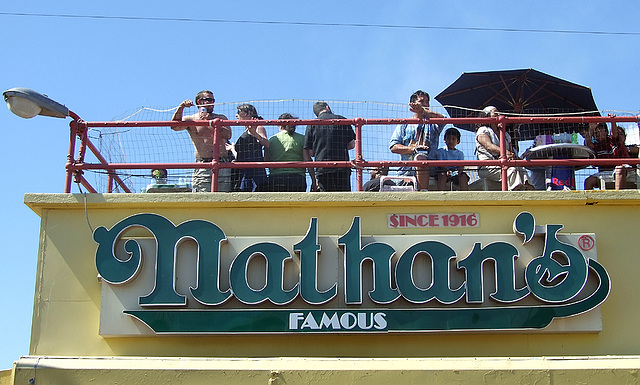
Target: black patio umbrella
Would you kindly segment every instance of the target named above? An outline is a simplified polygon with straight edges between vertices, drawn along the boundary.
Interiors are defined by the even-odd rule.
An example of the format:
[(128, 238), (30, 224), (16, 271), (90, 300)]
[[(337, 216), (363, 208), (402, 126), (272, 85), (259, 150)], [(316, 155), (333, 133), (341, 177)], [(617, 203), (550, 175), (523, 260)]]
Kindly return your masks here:
[[(489, 105), (495, 106), (498, 110), (505, 113), (526, 114), (566, 114), (584, 113), (584, 115), (599, 115), (590, 88), (583, 86), (552, 76), (533, 69), (519, 69), (513, 70), (463, 73), (456, 81), (434, 98), (445, 107), (450, 117), (478, 117), (478, 111)], [(531, 139), (539, 133), (548, 129), (558, 131), (576, 131), (579, 127), (543, 127), (539, 125), (523, 125), (514, 131), (520, 140)], [(474, 131), (475, 127), (460, 124), (459, 128)]]

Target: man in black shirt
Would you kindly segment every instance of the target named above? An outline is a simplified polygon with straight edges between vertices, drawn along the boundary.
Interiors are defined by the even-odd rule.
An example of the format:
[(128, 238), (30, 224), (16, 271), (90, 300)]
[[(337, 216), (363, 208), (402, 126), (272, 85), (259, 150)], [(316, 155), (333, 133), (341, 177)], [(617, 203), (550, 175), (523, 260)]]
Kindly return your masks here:
[[(316, 161), (349, 161), (348, 150), (355, 148), (355, 133), (351, 125), (312, 125), (307, 127), (303, 153), (305, 161), (311, 161), (313, 157)], [(318, 168), (312, 176), (312, 182), (311, 191), (351, 191), (350, 178), (351, 168)], [(313, 110), (318, 119), (326, 120), (339, 119), (347, 119), (342, 116), (333, 114), (327, 103), (322, 101), (314, 103)]]

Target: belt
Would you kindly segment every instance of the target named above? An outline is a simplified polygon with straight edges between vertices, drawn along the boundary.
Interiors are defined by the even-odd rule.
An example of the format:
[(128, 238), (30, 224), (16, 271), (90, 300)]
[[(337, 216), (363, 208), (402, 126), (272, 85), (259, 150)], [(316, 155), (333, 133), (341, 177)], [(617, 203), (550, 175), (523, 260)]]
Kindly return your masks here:
[[(205, 163), (209, 163), (213, 161), (213, 158), (196, 158), (195, 161), (198, 162)], [(222, 163), (227, 163), (231, 161), (229, 158), (225, 157), (219, 157), (218, 161)]]

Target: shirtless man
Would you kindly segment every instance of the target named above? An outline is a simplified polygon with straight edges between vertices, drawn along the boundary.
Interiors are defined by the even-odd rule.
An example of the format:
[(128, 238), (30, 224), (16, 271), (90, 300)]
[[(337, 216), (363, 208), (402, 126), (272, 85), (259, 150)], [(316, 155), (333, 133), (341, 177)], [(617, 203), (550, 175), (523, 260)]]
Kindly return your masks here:
[[(182, 102), (178, 107), (172, 118), (175, 121), (185, 121), (212, 120), (218, 118), (224, 120), (228, 120), (225, 115), (213, 113), (215, 99), (212, 92), (206, 90), (198, 93), (195, 99), (195, 105), (199, 107), (199, 111), (193, 115), (183, 116), (183, 112), (184, 108), (194, 106), (194, 103), (188, 99)], [(212, 162), (213, 152), (213, 127), (207, 126), (178, 126), (170, 128), (177, 131), (187, 130), (194, 145), (196, 162), (208, 163)], [(192, 192), (211, 192), (212, 173), (212, 169), (195, 169), (192, 178)], [(232, 160), (229, 154), (228, 141), (231, 137), (231, 129), (227, 126), (222, 126), (220, 149), (219, 150), (219, 161), (227, 163)], [(231, 190), (231, 169), (219, 169), (218, 190), (227, 192)]]

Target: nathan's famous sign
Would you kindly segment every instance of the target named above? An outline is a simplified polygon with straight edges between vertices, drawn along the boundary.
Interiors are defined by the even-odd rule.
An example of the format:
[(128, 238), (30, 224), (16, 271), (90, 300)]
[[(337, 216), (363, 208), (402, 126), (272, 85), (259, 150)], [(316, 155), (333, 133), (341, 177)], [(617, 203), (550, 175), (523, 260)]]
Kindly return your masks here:
[[(138, 214), (123, 219), (109, 230), (102, 226), (94, 231), (94, 238), (97, 243), (96, 266), (102, 281), (102, 296), (100, 333), (105, 336), (201, 333), (286, 333), (493, 330), (598, 331), (602, 328), (598, 306), (606, 299), (610, 288), (608, 273), (596, 262), (595, 234), (561, 234), (562, 225), (536, 226), (533, 215), (523, 211), (513, 221), (514, 234), (437, 235), (432, 227), (451, 223), (452, 214), (425, 214), (421, 221), (420, 215), (390, 214), (386, 218), (391, 234), (362, 236), (360, 217), (355, 217), (347, 233), (319, 237), (319, 220), (312, 217), (305, 235), (274, 237), (230, 237), (214, 223), (203, 220), (190, 220), (176, 226), (162, 215)], [(406, 235), (397, 230), (405, 220), (425, 229), (423, 235)], [(477, 227), (478, 214), (464, 214), (464, 227)]]

